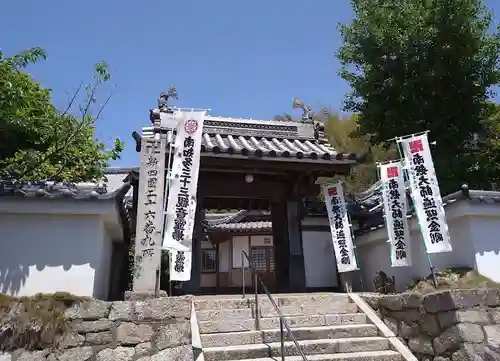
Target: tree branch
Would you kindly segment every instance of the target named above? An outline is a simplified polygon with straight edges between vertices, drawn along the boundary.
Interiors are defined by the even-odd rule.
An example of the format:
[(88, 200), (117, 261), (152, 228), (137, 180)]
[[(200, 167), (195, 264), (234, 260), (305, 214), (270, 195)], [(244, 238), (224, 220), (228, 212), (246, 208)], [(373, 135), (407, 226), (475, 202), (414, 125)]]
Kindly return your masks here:
[(83, 86), (84, 82), (82, 81), (78, 87), (65, 110), (62, 113), (63, 116), (67, 114), (71, 108), (73, 104), (76, 99), (76, 98), (80, 91)]
[(115, 84), (109, 95), (99, 110), (94, 120), (95, 123), (98, 119), (99, 119), (102, 112), (109, 102), (113, 95), (117, 87), (117, 85)]

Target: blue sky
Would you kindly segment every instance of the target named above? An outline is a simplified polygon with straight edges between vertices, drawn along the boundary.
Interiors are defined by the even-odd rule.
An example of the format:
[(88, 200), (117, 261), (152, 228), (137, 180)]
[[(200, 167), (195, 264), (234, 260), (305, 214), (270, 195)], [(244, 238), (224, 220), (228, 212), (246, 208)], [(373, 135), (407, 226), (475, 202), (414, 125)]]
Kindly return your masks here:
[[(344, 96), (349, 90), (347, 84), (337, 76), (339, 65), (334, 55), (341, 41), (336, 24), (348, 22), (352, 16), (349, 0), (312, 0), (308, 3), (295, 0), (262, 0), (244, 1), (214, 0), (155, 1), (147, 0), (126, 2), (90, 0), (84, 1), (67, 1), (3, 0), (0, 9), (0, 47), (6, 55), (34, 46), (40, 46), (48, 52), (48, 60), (29, 68), (29, 72), (44, 86), (52, 88), (55, 104), (62, 108), (81, 81), (91, 79), (94, 63), (105, 60), (109, 63), (113, 82), (118, 87), (98, 124), (97, 135), (106, 142), (118, 137), (126, 142), (126, 148), (121, 160), (111, 165), (116, 166), (132, 166), (137, 164), (138, 159), (130, 133), (150, 124), (148, 110), (156, 105), (157, 96), (171, 84), (177, 87), (180, 99), (174, 105), (182, 107), (211, 108), (210, 115), (267, 119), (286, 111), (291, 112), (292, 97), (298, 96), (314, 107), (325, 106), (340, 110)], [(498, 24), (500, 17), (500, 1), (488, 0)]]

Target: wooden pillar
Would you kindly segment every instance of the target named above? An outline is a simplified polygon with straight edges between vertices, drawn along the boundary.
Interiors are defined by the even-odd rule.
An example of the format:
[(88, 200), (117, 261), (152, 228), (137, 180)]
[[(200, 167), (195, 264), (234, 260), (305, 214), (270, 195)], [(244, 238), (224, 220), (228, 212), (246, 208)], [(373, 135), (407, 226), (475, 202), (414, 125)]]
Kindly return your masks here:
[(272, 227), (273, 239), (275, 252), (276, 274), (276, 288), (278, 292), (289, 292), (289, 268), (290, 258), (288, 238), (287, 213), (286, 201), (281, 200), (272, 203), (271, 207)]
[(204, 237), (204, 231), (202, 221), (204, 216), (203, 211), (203, 200), (198, 195), (197, 204), (195, 218), (195, 222), (193, 234), (192, 251), (192, 260), (191, 279), (183, 284), (183, 290), (185, 294), (195, 294), (199, 293), (201, 281), (201, 243)]
[(289, 252), (289, 290), (292, 292), (306, 292), (306, 285), (305, 266), (303, 249), (301, 228), (300, 205), (300, 200), (290, 200), (286, 202), (288, 240), (289, 246), (288, 248)]

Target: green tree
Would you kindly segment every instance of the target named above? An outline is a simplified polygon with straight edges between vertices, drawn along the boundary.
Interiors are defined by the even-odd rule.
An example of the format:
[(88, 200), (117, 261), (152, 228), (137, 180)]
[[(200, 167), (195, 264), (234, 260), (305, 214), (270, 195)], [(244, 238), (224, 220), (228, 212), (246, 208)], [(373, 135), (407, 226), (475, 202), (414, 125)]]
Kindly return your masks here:
[[(123, 148), (123, 143), (116, 138), (112, 148), (107, 149), (103, 143), (95, 138), (95, 125), (111, 96), (107, 97), (103, 105), (96, 107), (98, 90), (111, 79), (106, 63), (95, 64), (94, 78), (92, 83), (88, 84), (81, 83), (64, 111), (60, 111), (52, 105), (50, 89), (44, 89), (24, 70), (28, 65), (46, 57), (45, 52), (39, 48), (34, 48), (11, 57), (4, 57), (0, 51), (0, 178), (23, 180), (83, 181), (102, 179), (103, 170), (111, 159), (117, 159)], [(78, 101), (82, 97), (78, 115), (73, 114)]]
[(470, 154), (471, 161), (469, 162), (474, 165), (470, 167), (470, 172), (476, 181), (472, 186), (478, 188), (500, 190), (500, 105), (492, 102), (488, 102), (488, 116), (482, 121), (482, 130), (476, 136), (472, 145), (476, 151)]
[(491, 14), (481, 0), (351, 0), (355, 16), (351, 24), (340, 26), (343, 43), (338, 52), (338, 57), (342, 65), (341, 77), (348, 81), (352, 89), (345, 103), (345, 110), (359, 114), (359, 134), (368, 135), (372, 144), (386, 143), (389, 139), (399, 136), (429, 130), (431, 140), (436, 141), (433, 154), (441, 187), (445, 193), (456, 190), (463, 181), (473, 184), (485, 182), (472, 177), (479, 175), (473, 169), (477, 164), (469, 146), (472, 135), (481, 131), (482, 123), (489, 114), (489, 107), (486, 102), (492, 87), (500, 82), (500, 31), (490, 33)]
[(344, 152), (353, 152), (359, 154), (370, 152), (369, 159), (364, 163), (359, 165), (352, 169), (351, 173), (345, 180), (345, 188), (347, 192), (352, 192), (356, 193), (365, 190), (375, 183), (378, 179), (376, 162), (398, 159), (398, 155), (395, 146), (386, 149), (380, 146), (370, 146), (368, 136), (358, 135), (358, 116), (356, 115), (341, 117), (337, 114), (328, 112), (326, 113), (325, 128), (325, 135), (329, 142), (334, 148)]

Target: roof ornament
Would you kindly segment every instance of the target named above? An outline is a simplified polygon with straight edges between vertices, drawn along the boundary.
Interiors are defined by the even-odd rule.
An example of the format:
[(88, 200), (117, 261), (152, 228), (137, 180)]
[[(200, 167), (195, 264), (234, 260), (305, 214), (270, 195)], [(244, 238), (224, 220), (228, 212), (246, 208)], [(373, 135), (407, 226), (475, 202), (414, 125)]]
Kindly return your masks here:
[(157, 105), (158, 105), (156, 109), (150, 109), (150, 121), (154, 124), (160, 120), (160, 113), (173, 113), (173, 109), (168, 104), (171, 99), (175, 99), (178, 100), (177, 90), (174, 86), (170, 86), (166, 92), (161, 92), (157, 100)]
[(313, 118), (314, 114), (312, 110), (311, 106), (304, 103), (297, 97), (296, 96), (293, 100), (292, 107), (294, 109), (302, 109), (303, 113), (301, 119), (302, 123), (314, 123)]
[(172, 99), (178, 100), (177, 89), (173, 86), (169, 86), (168, 90), (165, 92), (161, 92), (160, 95), (158, 99), (158, 109), (162, 112), (167, 112), (171, 114), (172, 110), (169, 106), (168, 102)]

